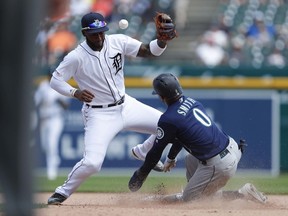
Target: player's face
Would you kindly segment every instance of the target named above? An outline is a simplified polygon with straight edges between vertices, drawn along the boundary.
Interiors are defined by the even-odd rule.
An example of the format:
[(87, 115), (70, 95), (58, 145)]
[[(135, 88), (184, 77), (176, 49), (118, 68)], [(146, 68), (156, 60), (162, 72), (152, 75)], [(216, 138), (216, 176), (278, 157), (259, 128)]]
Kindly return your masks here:
[(165, 98), (159, 95), (158, 94), (159, 99), (164, 103), (166, 104)]
[(85, 35), (88, 45), (94, 50), (101, 50), (103, 46), (105, 38), (105, 33), (103, 32), (98, 32), (100, 33), (95, 33), (91, 34), (85, 33)]

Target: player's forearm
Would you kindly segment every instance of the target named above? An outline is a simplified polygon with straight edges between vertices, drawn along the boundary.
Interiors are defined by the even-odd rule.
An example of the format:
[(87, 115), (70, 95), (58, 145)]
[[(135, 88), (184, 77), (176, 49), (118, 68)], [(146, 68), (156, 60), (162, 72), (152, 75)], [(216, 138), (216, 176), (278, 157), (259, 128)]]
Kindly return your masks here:
[(148, 44), (142, 44), (139, 49), (137, 56), (140, 57), (153, 57), (162, 55), (162, 53), (166, 50), (167, 46), (166, 42), (165, 41), (161, 41), (157, 39), (154, 40), (153, 40)]
[(175, 159), (176, 157), (182, 149), (182, 144), (177, 138), (173, 143), (169, 151), (167, 156), (168, 156), (169, 159)]
[(150, 51), (154, 56), (158, 56), (162, 55), (162, 53), (166, 50), (167, 46), (166, 42), (164, 41), (163, 41), (156, 39), (157, 40), (152, 40), (149, 45)]
[(51, 88), (52, 88), (56, 91), (63, 95), (70, 97), (73, 97), (75, 92), (78, 89), (76, 89), (66, 82), (55, 78), (55, 77), (52, 76), (51, 81), (50, 79), (50, 84)]
[(160, 48), (164, 49), (162, 48), (166, 48), (167, 44), (167, 42), (162, 40), (157, 39), (157, 44)]
[(157, 148), (156, 149), (155, 144), (150, 151), (147, 154), (144, 162), (140, 169), (142, 173), (144, 173), (149, 174), (150, 172), (156, 165), (161, 158), (161, 157), (163, 150), (162, 148)]

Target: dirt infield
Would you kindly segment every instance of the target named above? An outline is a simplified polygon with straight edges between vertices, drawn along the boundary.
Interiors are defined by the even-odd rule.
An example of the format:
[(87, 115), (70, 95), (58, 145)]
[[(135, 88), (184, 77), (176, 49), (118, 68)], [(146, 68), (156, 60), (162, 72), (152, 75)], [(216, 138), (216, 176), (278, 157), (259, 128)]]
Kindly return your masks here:
[[(225, 202), (219, 200), (207, 201), (199, 201), (188, 203), (166, 204), (153, 201), (144, 200), (147, 195), (143, 194), (136, 194), (126, 193), (122, 194), (108, 193), (74, 193), (70, 198), (65, 201), (61, 206), (49, 206), (46, 208), (36, 209), (36, 215), (43, 216), (80, 216), (78, 215), (93, 216), (191, 216), (244, 216), (268, 216), (275, 215), (288, 216), (288, 196), (278, 196), (274, 195), (268, 196), (268, 201), (265, 205), (245, 200), (237, 200)], [(35, 196), (35, 203), (46, 203), (48, 198), (52, 194), (42, 193)]]

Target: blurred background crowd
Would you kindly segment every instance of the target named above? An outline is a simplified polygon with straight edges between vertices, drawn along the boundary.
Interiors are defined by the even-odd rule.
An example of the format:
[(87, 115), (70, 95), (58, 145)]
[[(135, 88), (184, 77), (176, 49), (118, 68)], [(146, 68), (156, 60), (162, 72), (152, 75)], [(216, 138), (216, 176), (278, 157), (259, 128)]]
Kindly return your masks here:
[[(67, 53), (82, 40), (80, 21), (82, 15), (90, 11), (95, 11), (103, 14), (109, 23), (110, 30), (107, 34), (118, 33), (123, 33), (138, 39), (145, 43), (150, 42), (155, 36), (155, 27), (153, 19), (157, 11), (168, 13), (175, 21), (179, 37), (170, 42), (168, 51), (155, 61), (174, 63), (180, 64), (185, 63), (212, 68), (219, 66), (227, 66), (233, 68), (238, 68), (242, 66), (248, 66), (253, 68), (270, 67), (285, 68), (288, 63), (288, 0), (220, 0), (216, 1), (204, 0), (179, 0), (175, 1), (170, 0), (62, 0), (53, 0), (50, 6), (54, 8), (45, 20), (41, 21), (36, 42), (39, 52), (34, 62), (40, 67), (39, 73), (44, 75), (47, 70), (51, 71)], [(129, 26), (126, 30), (119, 29), (118, 23), (123, 17), (129, 21)]]
[[(219, 5), (217, 14), (218, 18), (202, 36), (200, 44), (196, 49), (196, 54), (204, 64), (214, 66), (221, 64), (228, 65), (234, 68), (244, 65), (250, 65), (257, 68), (264, 66), (275, 66), (281, 68), (285, 67), (288, 54), (287, 50), (288, 40), (288, 14), (287, 7), (288, 5), (286, 0), (223, 0)], [(209, 61), (203, 57), (203, 53), (210, 51), (217, 57)], [(205, 57), (210, 56), (205, 54)]]

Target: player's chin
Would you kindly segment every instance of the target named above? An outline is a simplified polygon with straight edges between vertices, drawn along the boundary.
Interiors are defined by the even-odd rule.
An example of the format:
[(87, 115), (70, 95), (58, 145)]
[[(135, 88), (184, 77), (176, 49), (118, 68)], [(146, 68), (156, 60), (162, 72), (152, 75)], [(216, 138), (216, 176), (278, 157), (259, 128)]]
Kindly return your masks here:
[(98, 41), (100, 40), (97, 40), (93, 41), (93, 44), (97, 47), (103, 47), (104, 41), (105, 40), (102, 40)]
[(103, 46), (104, 42), (104, 40), (100, 40), (102, 41), (97, 41), (96, 44), (100, 46)]

